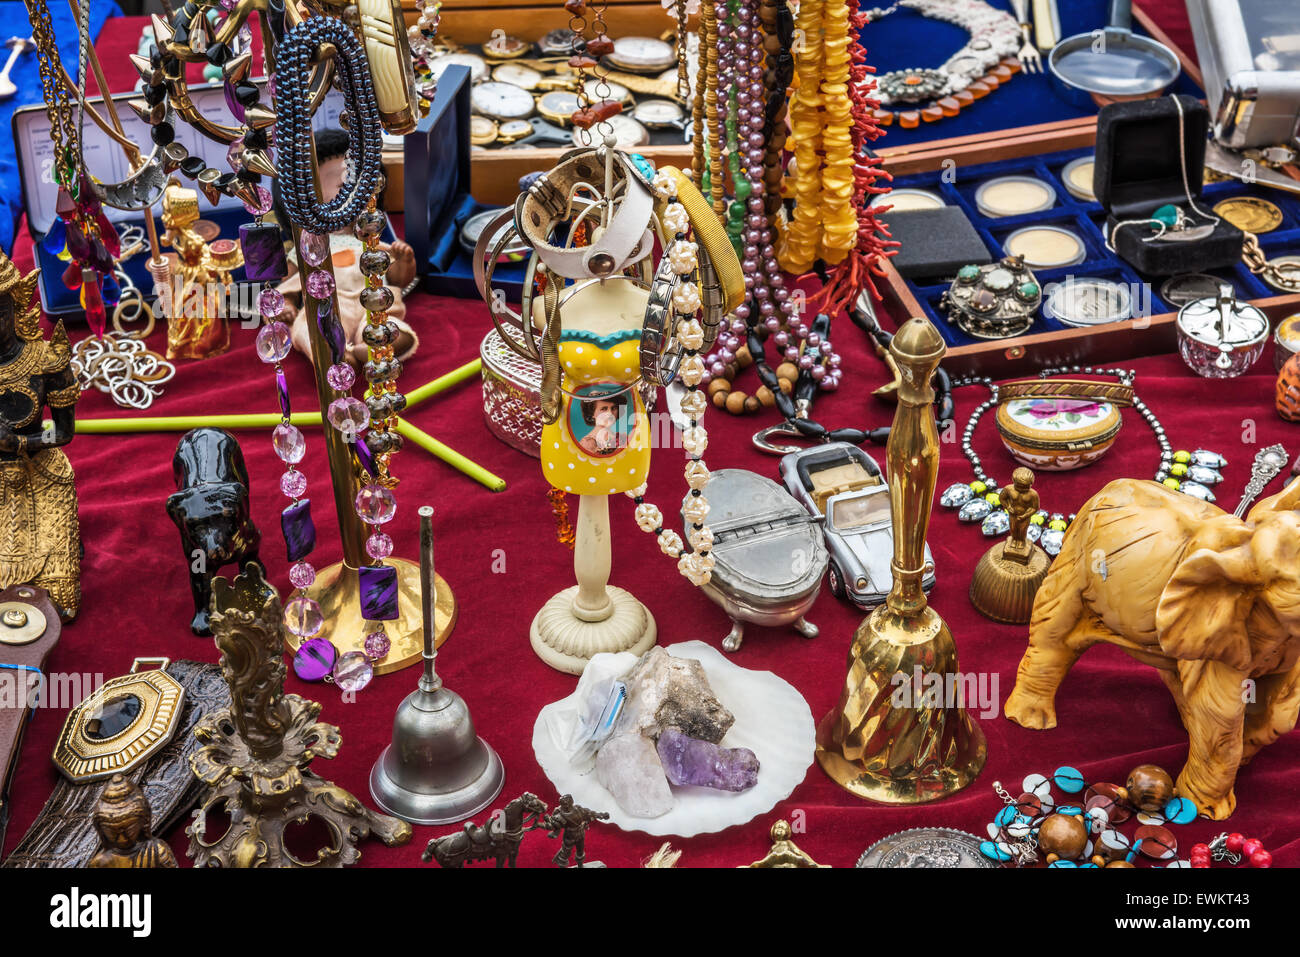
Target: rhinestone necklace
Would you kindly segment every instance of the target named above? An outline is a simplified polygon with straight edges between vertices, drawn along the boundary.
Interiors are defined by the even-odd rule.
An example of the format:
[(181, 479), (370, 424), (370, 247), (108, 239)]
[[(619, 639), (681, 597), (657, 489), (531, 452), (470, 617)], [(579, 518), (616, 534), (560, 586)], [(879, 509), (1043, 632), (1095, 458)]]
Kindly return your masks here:
[[(973, 410), (961, 436), (961, 451), (970, 463), (974, 477), (969, 483), (956, 483), (945, 489), (940, 498), (940, 505), (958, 510), (958, 519), (968, 523), (980, 522), (983, 534), (989, 537), (1005, 535), (1009, 529), (1009, 516), (999, 500), (1000, 484), (985, 472), (980, 457), (974, 450), (972, 442), (979, 421), (986, 412), (1000, 404), (999, 387), (991, 378), (970, 376), (952, 380), (953, 389), (970, 385), (982, 385), (989, 389), (991, 396)], [(1191, 452), (1174, 450), (1163, 427), (1153, 411), (1134, 393), (1131, 404), (1152, 430), (1160, 449), (1159, 464), (1154, 473), (1154, 480), (1169, 488), (1209, 502), (1216, 498), (1209, 487), (1222, 481), (1220, 470), (1228, 463), (1220, 453), (1202, 449)], [(1040, 509), (1030, 520), (1027, 537), (1030, 542), (1036, 542), (1052, 557), (1059, 553), (1064, 534), (1076, 514), (1053, 513)], [(1041, 370), (1038, 378), (1045, 379), (1064, 374), (1080, 374), (1115, 377), (1121, 385), (1132, 386), (1137, 372), (1130, 369), (1071, 366)]]

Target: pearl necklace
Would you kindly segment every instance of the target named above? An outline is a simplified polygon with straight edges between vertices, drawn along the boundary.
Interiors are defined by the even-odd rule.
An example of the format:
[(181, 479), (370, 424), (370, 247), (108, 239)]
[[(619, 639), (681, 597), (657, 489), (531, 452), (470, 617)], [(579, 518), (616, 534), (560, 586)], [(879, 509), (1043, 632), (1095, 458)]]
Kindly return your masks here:
[[(980, 522), (983, 534), (989, 537), (1003, 536), (1009, 529), (1009, 516), (1000, 503), (998, 482), (984, 471), (980, 457), (974, 450), (972, 442), (978, 422), (988, 410), (1000, 404), (999, 387), (991, 378), (970, 376), (952, 381), (953, 389), (968, 385), (982, 385), (989, 389), (991, 396), (973, 410), (961, 436), (961, 451), (970, 463), (974, 478), (971, 482), (951, 484), (940, 496), (940, 505), (958, 510), (958, 518), (965, 522)], [(1214, 501), (1214, 496), (1209, 486), (1223, 481), (1220, 471), (1227, 463), (1223, 456), (1209, 450), (1175, 451), (1155, 413), (1134, 393), (1131, 405), (1150, 426), (1160, 448), (1160, 462), (1154, 473), (1154, 480), (1167, 487), (1206, 501)], [(1076, 514), (1049, 513), (1041, 508), (1031, 519), (1027, 535), (1029, 541), (1038, 543), (1052, 557), (1059, 553), (1064, 534)], [(1115, 377), (1122, 385), (1133, 386), (1136, 370), (1077, 366), (1043, 369), (1038, 377), (1044, 379), (1063, 374), (1082, 374)]]

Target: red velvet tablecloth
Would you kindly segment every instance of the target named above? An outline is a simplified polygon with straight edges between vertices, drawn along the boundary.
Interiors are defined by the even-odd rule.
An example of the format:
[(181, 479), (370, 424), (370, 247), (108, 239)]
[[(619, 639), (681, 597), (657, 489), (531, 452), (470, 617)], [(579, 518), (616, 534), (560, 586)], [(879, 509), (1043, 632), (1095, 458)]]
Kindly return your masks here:
[[(572, 554), (557, 542), (538, 462), (495, 440), (484, 426), (477, 380), (412, 410), (409, 420), (507, 480), (508, 489), (495, 494), (412, 446), (397, 457), (399, 510), (391, 529), (400, 556), (417, 559), (417, 506), (435, 505), (438, 569), (455, 590), (461, 617), (437, 662), (444, 680), (468, 701), (480, 732), (501, 754), (507, 771), (503, 802), (527, 789), (553, 804), (556, 794), (534, 760), (530, 739), (539, 708), (572, 692), (576, 680), (542, 665), (528, 645), (528, 622), (545, 599), (572, 582)], [(872, 842), (899, 829), (946, 824), (980, 834), (1001, 805), (991, 786), (1000, 779), (1015, 793), (1024, 776), (1073, 764), (1089, 779), (1122, 782), (1131, 767), (1149, 761), (1178, 773), (1188, 746), (1172, 700), (1156, 674), (1113, 648), (1099, 645), (1078, 662), (1057, 696), (1059, 727), (1047, 733), (1025, 730), (999, 715), (981, 719), (990, 758), (976, 784), (938, 804), (907, 808), (867, 805), (836, 787), (814, 763), (789, 799), (744, 826), (719, 834), (674, 841), (685, 866), (735, 866), (764, 855), (768, 828), (778, 816), (798, 822), (797, 842), (819, 862), (846, 867)], [(119, 676), (137, 655), (216, 660), (213, 643), (191, 635), (187, 561), (162, 505), (173, 487), (170, 464), (178, 433), (78, 437), (67, 450), (76, 471), (84, 554), (82, 615), (65, 630), (50, 669)], [(1212, 448), (1229, 458), (1220, 504), (1235, 505), (1257, 447), (1281, 441), (1292, 455), (1300, 450), (1300, 431), (1274, 415), (1272, 357), (1267, 353), (1250, 375), (1229, 382), (1198, 379), (1173, 355), (1135, 361), (1138, 392), (1162, 420), (1176, 448)], [(967, 597), (971, 571), (990, 541), (937, 505), (929, 533), (939, 579), (931, 599), (957, 638), (962, 670), (995, 676), (999, 703), (1010, 693), (1027, 629), (993, 624), (975, 613)], [(729, 625), (723, 613), (683, 579), (632, 520), (631, 503), (619, 496), (612, 504), (613, 582), (637, 594), (657, 620), (662, 645), (697, 638), (718, 646)], [(839, 699), (849, 643), (862, 614), (824, 592), (808, 617), (822, 629), (818, 639), (751, 627), (736, 663), (775, 672), (798, 688), (819, 720)], [(344, 703), (337, 688), (288, 679), (288, 690), (323, 702), (322, 717), (342, 730), (341, 754), (312, 768), (369, 802), (367, 774), (390, 737), (395, 706), (416, 684), (415, 670), (380, 677), (352, 703)], [(272, 376), (253, 354), (253, 331), (235, 327), (227, 355), (185, 363), (150, 414), (272, 412), (276, 406)], [(1292, 801), (1300, 786), (1300, 737), (1293, 732), (1266, 749), (1237, 779), (1238, 810), (1226, 827), (1262, 838), (1278, 865), (1300, 865), (1300, 823)], [(423, 343), (402, 377), (404, 392), (475, 358), (489, 322), (481, 302), (418, 295), (407, 314)], [(1159, 455), (1151, 431), (1130, 411), (1114, 448), (1099, 465), (1074, 473), (1041, 475), (1038, 484), (1044, 508), (1070, 513), (1113, 477), (1150, 477)], [(846, 320), (832, 337), (848, 368), (844, 389), (819, 399), (815, 415), (833, 425), (882, 425), (890, 420), (893, 408), (871, 396), (885, 370)], [(4, 849), (10, 851), (36, 816), (57, 778), (49, 757), (64, 712), (39, 709), (29, 728), (13, 790), (13, 815)], [(238, 432), (251, 475), (253, 516), (265, 535), (264, 556), (272, 582), (287, 592), (287, 568), (278, 528), (280, 468), (267, 431)], [(709, 467), (744, 467), (775, 478), (777, 460), (753, 449), (749, 436), (772, 417), (738, 419), (711, 410)], [(321, 433), (310, 429), (304, 465), (320, 538), (312, 559), (318, 568), (341, 559)], [(589, 834), (588, 854), (615, 866), (635, 865), (659, 846), (661, 839), (599, 825)], [(670, 514), (684, 490), (679, 453), (659, 451), (651, 475), (651, 498)], [(408, 847), (364, 844), (362, 865), (416, 865), (425, 841), (456, 827), (420, 828)], [(106, 68), (117, 73), (139, 30), (128, 21), (110, 24), (101, 42)], [(980, 430), (975, 445), (992, 475), (1005, 480), (1013, 467), (989, 421)], [(296, 353), (286, 366), (298, 407), (314, 405), (308, 362)], [(944, 446), (938, 488), (971, 477), (955, 443)], [(79, 417), (130, 417), (97, 392), (84, 394)], [(536, 834), (524, 843), (520, 865), (544, 865), (555, 851), (554, 843)], [(1225, 825), (1202, 821), (1174, 829), (1183, 848), (1216, 835)], [(986, 394), (968, 387), (956, 395), (960, 423)], [(171, 838), (181, 860), (186, 838), (179, 827)], [(31, 268), (26, 242), (15, 255), (20, 266)], [(164, 349), (161, 329), (149, 344)]]

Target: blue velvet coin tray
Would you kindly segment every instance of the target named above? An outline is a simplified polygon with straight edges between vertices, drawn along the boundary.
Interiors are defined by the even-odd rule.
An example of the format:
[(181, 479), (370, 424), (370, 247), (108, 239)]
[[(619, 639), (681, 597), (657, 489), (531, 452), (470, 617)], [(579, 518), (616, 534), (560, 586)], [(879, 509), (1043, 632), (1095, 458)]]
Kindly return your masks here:
[[(1080, 108), (1067, 102), (1054, 91), (1044, 55), (1044, 73), (1036, 74), (1017, 73), (1004, 85), (950, 117), (909, 130), (901, 128), (896, 119), (872, 145), (874, 149), (904, 147), (936, 140), (1097, 115), (1097, 107)], [(897, 11), (863, 27), (861, 34), (868, 62), (879, 76), (895, 70), (936, 68), (967, 43), (968, 33), (952, 24), (927, 18), (901, 6)], [(1108, 16), (1108, 0), (1057, 0), (1063, 38), (1105, 27)], [(1196, 84), (1183, 74), (1168, 91), (1204, 96)], [(1010, 12), (1009, 0), (988, 0), (994, 8)], [(1135, 19), (1133, 32), (1143, 32)]]
[[(1060, 225), (1080, 236), (1086, 248), (1086, 261), (1070, 267), (1034, 270), (1047, 296), (1052, 285), (1072, 276), (1106, 279), (1128, 285), (1135, 291), (1134, 313), (1151, 316), (1177, 311), (1177, 307), (1159, 298), (1160, 278), (1149, 280), (1105, 248), (1103, 233), (1106, 215), (1099, 203), (1078, 200), (1068, 192), (1060, 175), (1065, 165), (1077, 157), (1091, 155), (1090, 149), (1080, 149), (960, 168), (953, 174), (942, 171), (900, 177), (893, 182), (893, 188), (921, 188), (939, 194), (947, 204), (961, 207), (995, 259), (1005, 255), (1002, 244), (1013, 231), (1030, 225)], [(1232, 181), (1206, 184), (1200, 204), (1207, 211), (1222, 200), (1234, 196), (1253, 195), (1269, 200), (1281, 209), (1284, 221), (1274, 230), (1258, 237), (1262, 248), (1269, 258), (1300, 251), (1300, 196)], [(1029, 175), (1050, 184), (1056, 192), (1056, 202), (1050, 209), (1016, 216), (995, 218), (983, 216), (975, 206), (975, 191), (987, 180), (1006, 175)], [(934, 322), (950, 347), (989, 341), (970, 337), (950, 323), (938, 303), (953, 277), (947, 281), (922, 284), (907, 282), (909, 290), (930, 319)], [(1233, 267), (1210, 272), (1232, 284), (1240, 298), (1252, 300), (1280, 295), (1256, 277), (1240, 262)], [(1040, 312), (1026, 335), (1054, 332), (1070, 328)]]
[[(479, 296), (473, 277), (473, 258), (460, 244), (460, 229), (471, 216), (493, 207), (477, 202), (470, 193), (470, 70), (465, 66), (451, 66), (440, 76), (431, 110), (414, 132), (405, 137), (404, 206), (406, 241), (413, 247), (423, 289), (434, 293), (470, 298)], [(493, 273), (493, 286), (517, 298), (523, 288), (524, 263), (501, 263)]]

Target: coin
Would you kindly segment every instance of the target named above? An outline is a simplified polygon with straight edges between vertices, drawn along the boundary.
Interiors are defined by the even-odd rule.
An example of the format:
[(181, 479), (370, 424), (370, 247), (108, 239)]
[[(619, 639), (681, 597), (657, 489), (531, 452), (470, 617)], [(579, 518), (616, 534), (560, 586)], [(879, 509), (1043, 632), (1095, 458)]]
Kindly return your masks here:
[(1233, 197), (1220, 202), (1213, 207), (1213, 212), (1220, 217), (1241, 230), (1257, 234), (1267, 233), (1277, 228), (1282, 222), (1282, 213), (1278, 206), (1268, 200), (1252, 197)]
[(1074, 232), (1059, 226), (1031, 226), (1019, 229), (1009, 235), (1004, 244), (1004, 250), (1009, 255), (1022, 257), (1026, 265), (1033, 269), (1048, 269), (1075, 265), (1085, 260), (1087, 253), (1083, 240)]
[(1268, 263), (1281, 271), (1279, 276), (1270, 271), (1263, 272), (1259, 277), (1265, 284), (1278, 291), (1285, 293), (1295, 293), (1300, 290), (1300, 255), (1284, 255), (1271, 258)]
[(859, 868), (992, 868), (998, 866), (982, 856), (979, 850), (981, 841), (973, 835), (953, 828), (916, 828), (889, 835), (871, 846), (862, 854), (855, 866)]
[(1192, 301), (1217, 295), (1219, 285), (1227, 281), (1205, 274), (1184, 274), (1175, 276), (1165, 281), (1160, 288), (1160, 297), (1171, 306), (1180, 307)]
[(1127, 287), (1119, 283), (1103, 279), (1070, 277), (1052, 288), (1043, 307), (1044, 314), (1066, 325), (1078, 327), (1098, 325), (1121, 321), (1131, 317), (1132, 297)]
[(191, 227), (192, 230), (197, 233), (204, 242), (210, 242), (220, 235), (220, 228), (218, 224), (212, 221), (204, 219), (200, 219), (195, 221)]

